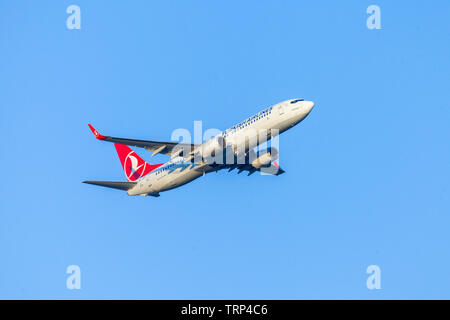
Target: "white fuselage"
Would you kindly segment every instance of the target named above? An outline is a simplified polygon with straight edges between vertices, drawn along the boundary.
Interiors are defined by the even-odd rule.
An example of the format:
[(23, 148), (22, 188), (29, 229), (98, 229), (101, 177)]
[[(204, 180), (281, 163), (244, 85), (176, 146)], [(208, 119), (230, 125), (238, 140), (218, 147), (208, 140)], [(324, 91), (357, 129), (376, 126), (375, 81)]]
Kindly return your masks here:
[[(219, 136), (224, 138), (227, 145), (231, 145), (234, 150), (244, 150), (245, 153), (249, 148), (256, 147), (259, 143), (260, 132), (271, 132), (271, 130), (276, 130), (281, 133), (296, 125), (306, 117), (314, 106), (314, 102), (298, 99), (290, 99), (274, 105), (224, 131), (210, 140), (215, 139)], [(128, 195), (142, 195), (155, 194), (181, 186), (196, 179), (204, 174), (205, 170), (201, 170), (204, 166), (187, 161), (184, 157), (176, 156), (147, 175), (137, 180), (136, 186), (128, 191)], [(201, 148), (210, 141), (208, 140), (197, 148)], [(267, 139), (272, 138), (269, 133)], [(255, 141), (254, 144), (248, 142)]]

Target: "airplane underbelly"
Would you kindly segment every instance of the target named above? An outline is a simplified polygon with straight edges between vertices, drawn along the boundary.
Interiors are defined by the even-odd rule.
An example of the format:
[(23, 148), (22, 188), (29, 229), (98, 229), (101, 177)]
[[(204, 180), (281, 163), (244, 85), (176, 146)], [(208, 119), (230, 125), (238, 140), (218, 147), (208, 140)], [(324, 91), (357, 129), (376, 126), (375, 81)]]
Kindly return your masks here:
[(299, 122), (294, 120), (295, 119), (290, 119), (288, 118), (280, 123), (279, 126), (280, 133), (281, 133), (289, 129), (294, 126)]
[[(198, 172), (194, 170), (188, 169), (190, 170), (177, 171), (172, 173), (168, 175), (168, 179), (165, 184), (160, 191), (164, 191), (176, 188), (188, 183), (196, 179), (202, 175), (202, 172)], [(173, 175), (174, 176), (170, 177), (169, 176), (173, 174)]]

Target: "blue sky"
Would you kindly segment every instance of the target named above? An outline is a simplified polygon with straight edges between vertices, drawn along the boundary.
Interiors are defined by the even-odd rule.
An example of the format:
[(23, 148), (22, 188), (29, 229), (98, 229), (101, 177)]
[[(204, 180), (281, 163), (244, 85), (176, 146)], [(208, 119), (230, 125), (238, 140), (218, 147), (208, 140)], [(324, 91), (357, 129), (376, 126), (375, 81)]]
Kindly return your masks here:
[[(450, 183), (449, 2), (442, 0), (427, 4), (417, 1), (336, 1), (330, 2), (292, 1), (138, 1), (4, 1), (0, 3), (0, 126), (2, 135), (0, 201), (0, 298), (122, 299), (369, 299), (450, 298)], [(280, 163), (287, 173), (278, 177), (221, 172), (205, 176), (184, 187), (161, 194), (159, 198), (126, 196), (123, 192), (81, 184), (83, 180), (125, 180), (113, 144), (95, 141), (87, 125), (92, 122), (101, 133), (122, 137), (167, 141), (175, 128), (193, 129), (194, 120), (203, 120), (203, 127), (225, 129), (276, 102), (297, 97), (313, 100), (317, 105), (306, 120), (280, 137)], [(75, 264), (81, 267), (81, 290), (66, 289), (66, 267)], [(81, 30), (66, 29), (67, 7), (73, 3), (81, 7)], [(366, 268), (374, 264), (381, 268), (381, 290), (366, 289)], [(368, 30), (366, 8), (372, 4), (380, 5), (382, 30)], [(135, 150), (150, 163), (168, 160), (163, 155), (152, 158), (145, 150)]]

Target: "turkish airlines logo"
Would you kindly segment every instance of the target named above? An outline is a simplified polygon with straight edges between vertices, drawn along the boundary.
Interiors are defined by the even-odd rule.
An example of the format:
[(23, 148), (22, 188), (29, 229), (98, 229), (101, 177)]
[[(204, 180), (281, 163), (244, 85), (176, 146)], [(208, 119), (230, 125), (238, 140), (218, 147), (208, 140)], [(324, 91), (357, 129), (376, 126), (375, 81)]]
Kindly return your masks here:
[(144, 171), (145, 167), (145, 162), (139, 165), (139, 160), (133, 155), (131, 155), (135, 152), (133, 152), (132, 150), (126, 157), (124, 163), (124, 169), (123, 167), (126, 176), (129, 181), (133, 181), (137, 180), (141, 176)]

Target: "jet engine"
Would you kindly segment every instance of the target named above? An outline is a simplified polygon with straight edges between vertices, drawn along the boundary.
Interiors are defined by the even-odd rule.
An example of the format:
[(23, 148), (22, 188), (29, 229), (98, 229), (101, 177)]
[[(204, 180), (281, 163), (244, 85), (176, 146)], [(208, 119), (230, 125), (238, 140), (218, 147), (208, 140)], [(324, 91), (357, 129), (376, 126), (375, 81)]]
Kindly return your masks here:
[(272, 162), (278, 158), (278, 151), (274, 148), (270, 148), (264, 152), (259, 154), (256, 159), (251, 162), (251, 165), (256, 169), (258, 169), (262, 167), (270, 166)]
[(211, 158), (216, 156), (217, 153), (218, 157), (221, 153), (222, 154), (226, 147), (226, 143), (225, 139), (222, 135), (218, 135), (202, 144), (199, 148), (197, 155), (202, 157), (203, 159), (207, 158), (205, 159)]

